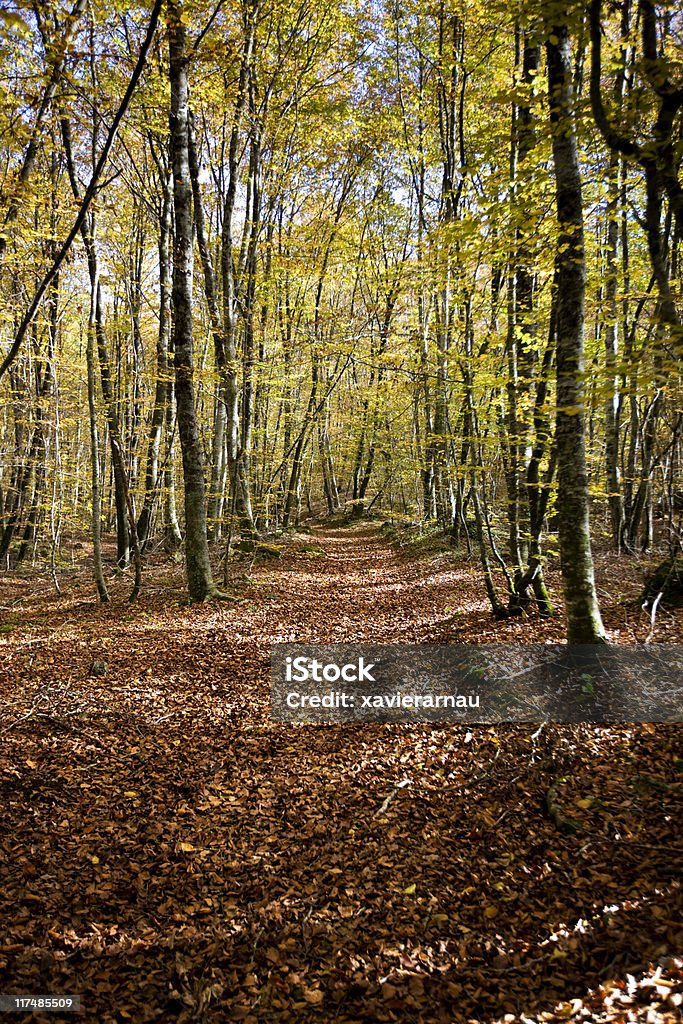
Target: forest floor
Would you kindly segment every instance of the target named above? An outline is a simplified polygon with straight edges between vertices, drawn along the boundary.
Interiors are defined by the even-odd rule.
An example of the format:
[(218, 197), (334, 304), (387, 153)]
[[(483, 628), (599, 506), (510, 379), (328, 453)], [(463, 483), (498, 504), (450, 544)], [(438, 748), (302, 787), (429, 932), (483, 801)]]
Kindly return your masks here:
[[(486, 608), (476, 565), (429, 546), (397, 548), (372, 524), (316, 528), (289, 541), (281, 559), (235, 567), (233, 586), (244, 602), (186, 606), (180, 566), (151, 565), (138, 603), (126, 604), (127, 578), (116, 583), (111, 605), (97, 606), (84, 567), (65, 575), (60, 596), (48, 576), (7, 574), (0, 587), (0, 993), (80, 994), (86, 1022), (322, 1022), (611, 1021), (674, 1022), (683, 1009), (683, 926), (681, 913), (683, 748), (680, 726), (535, 726), (281, 725), (270, 721), (269, 647), (276, 642), (528, 642), (564, 639), (561, 618), (495, 624)], [(628, 589), (606, 557), (598, 576), (612, 641), (644, 641), (650, 622), (623, 599)], [(579, 829), (560, 833), (546, 812), (550, 787)], [(681, 640), (681, 616), (660, 617), (656, 639)], [(106, 676), (89, 675), (94, 661), (106, 661)], [(37, 1013), (13, 1020), (55, 1020)]]

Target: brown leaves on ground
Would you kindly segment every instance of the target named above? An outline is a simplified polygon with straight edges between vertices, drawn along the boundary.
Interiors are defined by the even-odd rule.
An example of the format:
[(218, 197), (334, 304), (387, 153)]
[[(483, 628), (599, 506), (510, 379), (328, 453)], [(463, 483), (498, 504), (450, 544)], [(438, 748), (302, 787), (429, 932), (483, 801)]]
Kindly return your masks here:
[[(535, 727), (378, 726), (315, 727), (275, 725), (269, 721), (269, 647), (276, 641), (440, 642), (453, 635), (455, 609), (459, 641), (561, 639), (561, 622), (495, 625), (487, 618), (474, 568), (447, 560), (419, 560), (395, 553), (370, 526), (353, 529), (316, 531), (311, 544), (293, 544), (284, 558), (251, 570), (239, 586), (246, 605), (181, 607), (181, 580), (155, 573), (138, 606), (84, 604), (81, 577), (59, 599), (44, 585), (14, 580), (4, 588), (5, 624), (0, 640), (3, 667), (0, 778), (0, 992), (81, 993), (87, 1022), (242, 1021), (431, 1022), (500, 1020), (675, 1021), (683, 1004), (680, 896), (681, 745), (678, 727)], [(640, 626), (615, 604), (607, 616), (616, 638), (632, 642)], [(561, 834), (546, 816), (549, 787), (578, 831)], [(95, 659), (107, 663), (106, 676), (88, 674)]]

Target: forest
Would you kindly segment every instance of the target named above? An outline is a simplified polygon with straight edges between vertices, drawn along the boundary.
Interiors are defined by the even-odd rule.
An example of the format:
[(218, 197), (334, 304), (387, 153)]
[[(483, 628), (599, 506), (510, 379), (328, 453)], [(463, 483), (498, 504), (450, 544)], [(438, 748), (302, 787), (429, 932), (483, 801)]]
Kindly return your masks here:
[(555, 645), (657, 649), (675, 671), (683, 622), (683, 14), (678, 3), (613, 0), (0, 0), (0, 1008), (39, 1022), (79, 1010), (84, 1021), (491, 1022), (674, 1022), (683, 1014), (681, 891), (682, 706), (665, 720), (592, 719), (296, 724), (272, 717), (270, 660), (280, 644)]

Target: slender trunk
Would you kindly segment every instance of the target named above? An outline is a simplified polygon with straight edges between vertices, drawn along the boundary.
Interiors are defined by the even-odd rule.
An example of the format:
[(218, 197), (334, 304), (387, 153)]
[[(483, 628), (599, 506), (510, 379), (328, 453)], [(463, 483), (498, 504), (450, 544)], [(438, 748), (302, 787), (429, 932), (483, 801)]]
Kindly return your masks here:
[(38, 528), (41, 515), (43, 494), (45, 489), (47, 472), (46, 468), (47, 450), (44, 427), (41, 421), (37, 428), (37, 437), (35, 461), (33, 493), (30, 506), (16, 559), (17, 564), (21, 563), (27, 556), (38, 535)]
[(328, 514), (332, 515), (339, 509), (340, 501), (330, 442), (329, 425), (330, 415), (329, 400), (325, 400), (324, 415), (319, 426), (319, 449), (321, 457), (323, 476), (323, 481)]
[[(99, 261), (96, 237), (96, 221), (94, 211), (82, 220), (81, 234), (86, 252), (91, 289), (94, 300), (94, 328), (100, 371), (101, 386), (106, 410), (112, 458), (117, 531), (117, 563), (121, 567), (128, 565), (130, 559), (131, 529), (134, 525), (129, 520), (129, 493), (120, 428), (111, 376), (110, 360), (105, 330), (99, 270)], [(61, 126), (67, 165), (72, 191), (76, 200), (80, 202), (81, 194), (73, 159), (69, 119), (62, 118)]]
[[(251, 493), (251, 468), (255, 399), (255, 314), (257, 259), (257, 247), (261, 221), (261, 168), (262, 154), (259, 130), (254, 128), (251, 143), (249, 173), (250, 182), (248, 191), (251, 201), (248, 214), (249, 218), (245, 268), (243, 349), (242, 356), (242, 391), (240, 429), (240, 450), (239, 467), (244, 515), (241, 531), (255, 535)], [(251, 97), (250, 112), (255, 122), (257, 116)]]
[(310, 429), (315, 416), (319, 378), (317, 357), (313, 354), (312, 363), (312, 380), (310, 394), (303, 425), (294, 448), (293, 459), (286, 493), (283, 518), (283, 528), (288, 529), (294, 521), (298, 522), (299, 514), (299, 508), (300, 486), (304, 455)]
[(619, 156), (613, 152), (610, 159), (609, 181), (610, 185), (610, 201), (607, 208), (607, 236), (605, 302), (606, 307), (605, 330), (605, 366), (607, 381), (607, 391), (605, 401), (605, 465), (612, 543), (616, 550), (620, 551), (623, 519), (623, 506), (619, 468), (619, 383), (617, 373), (618, 347), (618, 240), (619, 236), (618, 203), (619, 190), (618, 183)]
[(40, 428), (36, 425), (31, 436), (31, 443), (25, 460), (18, 471), (15, 480), (11, 505), (0, 540), (0, 557), (4, 557), (10, 548), (24, 503), (25, 496), (28, 489), (36, 462), (40, 439)]
[(110, 600), (103, 572), (101, 538), (101, 487), (99, 445), (94, 357), (96, 295), (98, 283), (96, 278), (91, 284), (91, 299), (86, 348), (87, 374), (87, 384), (91, 449), (92, 527), (94, 575), (100, 601), (104, 603)]
[(168, 401), (165, 418), (165, 430), (167, 441), (167, 453), (165, 463), (163, 486), (164, 499), (163, 506), (163, 527), (162, 532), (164, 549), (172, 554), (178, 551), (182, 544), (182, 535), (177, 515), (175, 481), (176, 477), (176, 469), (174, 456), (175, 440), (174, 389), (172, 381), (169, 382)]
[(159, 326), (157, 336), (157, 370), (154, 402), (148, 438), (144, 499), (137, 526), (139, 542), (143, 550), (149, 539), (154, 503), (158, 492), (159, 456), (162, 433), (170, 391), (168, 380), (171, 275), (169, 245), (171, 226), (171, 187), (170, 176), (163, 183), (163, 192), (158, 244), (159, 266)]
[(188, 155), (192, 189), (194, 224), (203, 272), (204, 288), (214, 349), (214, 356), (218, 377), (214, 410), (214, 429), (213, 433), (211, 471), (207, 507), (207, 522), (211, 540), (219, 540), (222, 497), (223, 455), (225, 446), (227, 393), (225, 344), (217, 295), (214, 265), (209, 246), (199, 176), (199, 165), (192, 112), (188, 112)]
[[(524, 499), (528, 497), (523, 485), (526, 467), (526, 452), (530, 427), (528, 410), (530, 405), (529, 398), (535, 374), (535, 339), (536, 331), (534, 255), (527, 225), (518, 223), (515, 232), (516, 249), (514, 271), (511, 277), (511, 310), (509, 314), (508, 353), (509, 376), (508, 393), (509, 400), (508, 425), (510, 439), (509, 462), (510, 553), (515, 573), (521, 574), (528, 546), (521, 536), (528, 525), (529, 510)], [(536, 145), (535, 115), (529, 100), (513, 108), (513, 134), (511, 150), (511, 168), (514, 190), (519, 189), (518, 176), (524, 181), (528, 174), (527, 162)], [(534, 33), (518, 29), (518, 46), (522, 43), (520, 59), (522, 84), (531, 91), (540, 64), (540, 49)]]
[[(223, 332), (225, 351), (222, 392), (224, 397), (226, 424), (226, 447), (228, 474), (233, 490), (232, 509), (239, 519), (242, 532), (247, 536), (255, 535), (248, 482), (244, 466), (245, 445), (240, 433), (240, 396), (237, 327), (237, 295), (239, 279), (234, 263), (233, 219), (238, 189), (240, 133), (242, 121), (249, 94), (255, 30), (260, 0), (251, 0), (243, 8), (243, 43), (237, 92), (228, 150), (228, 184), (224, 199), (221, 244), (221, 272), (223, 311)], [(250, 195), (245, 206), (250, 209)]]
[(91, 281), (95, 278), (98, 282), (96, 290), (95, 332), (102, 392), (104, 398), (109, 434), (114, 482), (114, 494), (116, 513), (117, 545), (117, 562), (120, 567), (126, 567), (130, 560), (130, 527), (127, 498), (128, 486), (120, 427), (111, 375), (111, 368), (104, 324), (104, 317), (97, 257), (94, 247), (94, 242), (92, 234), (90, 240), (89, 264), (91, 265)]

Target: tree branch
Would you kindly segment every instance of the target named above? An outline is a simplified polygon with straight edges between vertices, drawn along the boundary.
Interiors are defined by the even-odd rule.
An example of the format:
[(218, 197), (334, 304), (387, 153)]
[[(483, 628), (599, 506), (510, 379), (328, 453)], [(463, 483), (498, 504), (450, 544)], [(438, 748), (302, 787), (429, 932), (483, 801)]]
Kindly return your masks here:
[(163, 0), (156, 0), (145, 37), (131, 78), (111, 126), (101, 154), (83, 198), (78, 214), (68, 235), (49, 269), (42, 279), (26, 312), (16, 332), (11, 348), (0, 366), (0, 379), (16, 359), (24, 339), (45, 294), (56, 276), (83, 224), (91, 204), (97, 192), (100, 179), (116, 137), (120, 124), (124, 117), (144, 68), (149, 50), (155, 33), (162, 6)]
[(603, 102), (601, 85), (602, 65), (601, 52), (602, 33), (601, 16), (602, 4), (601, 0), (592, 0), (590, 7), (591, 65), (590, 82), (590, 98), (594, 119), (602, 135), (610, 148), (620, 152), (626, 156), (640, 159), (641, 153), (640, 149), (636, 143), (621, 135), (611, 123), (608, 117)]

